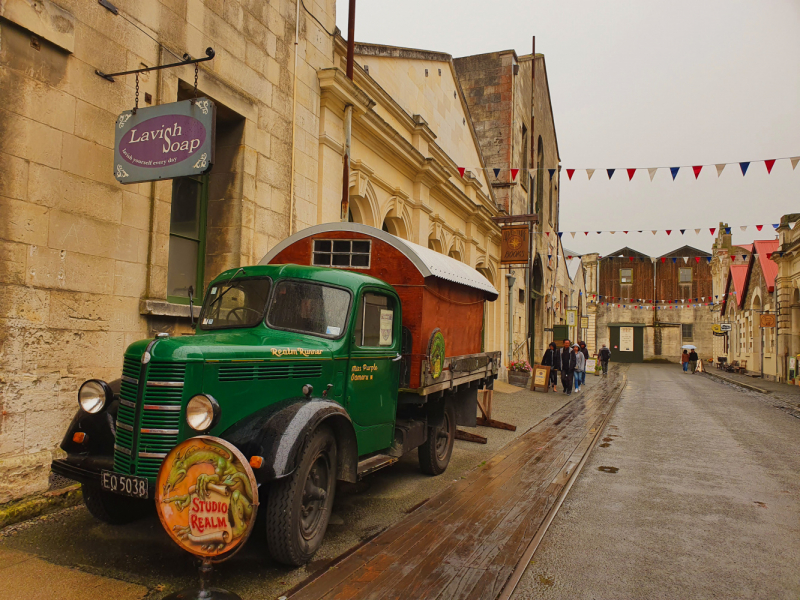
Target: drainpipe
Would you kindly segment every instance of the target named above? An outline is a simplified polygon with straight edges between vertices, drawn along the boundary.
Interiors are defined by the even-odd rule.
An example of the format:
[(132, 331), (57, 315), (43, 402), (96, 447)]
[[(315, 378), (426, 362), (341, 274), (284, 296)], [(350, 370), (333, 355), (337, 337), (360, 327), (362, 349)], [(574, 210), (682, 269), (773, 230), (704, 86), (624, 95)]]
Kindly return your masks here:
[(779, 357), (778, 330), (778, 323), (780, 315), (780, 310), (778, 304), (778, 293), (777, 276), (774, 282), (773, 297), (776, 317), (774, 331), (774, 351), (773, 351), (775, 363), (776, 375), (776, 382), (780, 382), (782, 381)]
[[(353, 105), (345, 106), (344, 120), (345, 140), (343, 162), (343, 175), (342, 190), (341, 211), (340, 218), (342, 222), (347, 222), (349, 218), (349, 179), (351, 147), (352, 115)], [(354, 44), (355, 16), (356, 0), (349, 0), (348, 27), (347, 57), (346, 66), (346, 75), (352, 82), (354, 79), (353, 71), (354, 69)]]
[(513, 359), (513, 309), (514, 305), (513, 300), (513, 289), (516, 279), (510, 274), (506, 274), (508, 286), (508, 362), (510, 363)]
[(288, 234), (290, 237), (293, 233), (295, 199), (294, 194), (295, 166), (296, 124), (297, 82), (299, 43), (299, 25), (301, 0), (296, 0), (296, 6), (295, 50), (294, 57), (293, 94), (292, 99), (292, 147), (290, 177), (290, 200), (289, 223)]

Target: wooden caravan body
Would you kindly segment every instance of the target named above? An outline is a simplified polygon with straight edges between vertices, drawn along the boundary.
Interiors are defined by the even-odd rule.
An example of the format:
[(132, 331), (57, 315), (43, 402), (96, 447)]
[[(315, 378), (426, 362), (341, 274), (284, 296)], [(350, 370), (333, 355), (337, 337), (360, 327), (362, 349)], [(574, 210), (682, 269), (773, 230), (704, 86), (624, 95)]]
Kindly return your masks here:
[[(459, 261), (369, 226), (352, 223), (330, 223), (307, 228), (280, 243), (263, 258), (260, 264), (296, 264), (342, 268), (374, 276), (393, 286), (401, 299), (403, 327), (410, 333), (411, 343), (404, 351), (405, 374), (401, 378), (401, 387), (424, 393), (457, 385), (460, 379), (472, 380), (478, 371), (496, 373), (500, 358), (499, 353), (482, 353), (481, 346), (485, 301), (493, 301), (500, 295), (487, 279), (474, 269)], [(428, 361), (428, 345), (438, 327), (445, 338), (444, 372), (437, 378), (431, 377)]]

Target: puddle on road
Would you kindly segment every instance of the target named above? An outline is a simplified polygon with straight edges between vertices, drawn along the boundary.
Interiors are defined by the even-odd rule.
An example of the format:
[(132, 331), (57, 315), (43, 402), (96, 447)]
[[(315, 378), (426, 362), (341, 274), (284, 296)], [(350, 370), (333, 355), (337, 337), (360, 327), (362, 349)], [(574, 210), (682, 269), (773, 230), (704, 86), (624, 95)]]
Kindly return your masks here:
[(606, 466), (601, 466), (597, 468), (599, 471), (607, 473), (617, 473), (620, 469), (616, 467)]
[(604, 444), (600, 444), (599, 447), (604, 448), (610, 447), (612, 445), (609, 443), (602, 443)]
[(753, 503), (762, 508), (767, 508), (767, 504), (763, 502), (757, 501), (753, 501), (755, 502)]

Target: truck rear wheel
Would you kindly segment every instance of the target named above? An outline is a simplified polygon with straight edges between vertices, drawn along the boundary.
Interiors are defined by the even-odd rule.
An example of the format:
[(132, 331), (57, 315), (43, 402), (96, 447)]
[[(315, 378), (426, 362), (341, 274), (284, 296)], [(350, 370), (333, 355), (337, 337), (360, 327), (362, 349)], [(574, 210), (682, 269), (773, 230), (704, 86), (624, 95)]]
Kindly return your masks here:
[(91, 514), (100, 521), (114, 525), (126, 524), (144, 517), (152, 507), (152, 502), (120, 495), (103, 490), (99, 485), (82, 483), (81, 487), (84, 503)]
[(444, 472), (449, 464), (454, 443), (456, 426), (455, 410), (451, 402), (446, 402), (443, 417), (439, 427), (428, 427), (428, 438), (425, 443), (420, 446), (418, 452), (420, 468), (425, 473), (431, 475), (438, 475)]
[(267, 500), (267, 541), (269, 553), (274, 560), (290, 566), (300, 566), (309, 562), (321, 544), (328, 525), (335, 494), (337, 454), (336, 442), (332, 432), (326, 427), (321, 427), (310, 436), (301, 457), (299, 466), (290, 477), (270, 485)]

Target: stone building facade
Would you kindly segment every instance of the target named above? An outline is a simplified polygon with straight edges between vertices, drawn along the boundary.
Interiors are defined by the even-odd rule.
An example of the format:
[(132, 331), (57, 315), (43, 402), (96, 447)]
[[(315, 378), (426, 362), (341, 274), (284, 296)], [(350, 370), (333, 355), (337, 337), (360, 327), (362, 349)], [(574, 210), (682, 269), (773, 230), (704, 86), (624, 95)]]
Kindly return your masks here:
[[(297, 3), (289, 0), (115, 1), (119, 14), (87, 0), (6, 0), (0, 4), (0, 214), (0, 499), (0, 503), (47, 487), (50, 460), (76, 408), (76, 390), (89, 377), (117, 379), (126, 345), (160, 331), (188, 331), (189, 309), (184, 292), (169, 284), (176, 259), (192, 260), (202, 283), (228, 267), (256, 263), (276, 242), (295, 230), (318, 222), (317, 204), (320, 86), (317, 71), (334, 65), (335, 0), (306, 0), (300, 14), (297, 66), (297, 103), (293, 103)], [(199, 65), (198, 92), (214, 100), (218, 107), (216, 161), (212, 172), (199, 181), (144, 183), (122, 186), (112, 173), (115, 118), (135, 104), (135, 77), (118, 77), (113, 83), (96, 75), (95, 70), (109, 73), (178, 62), (185, 52), (200, 58), (209, 46), (217, 52), (213, 60)], [(187, 66), (143, 74), (139, 80), (139, 107), (167, 103), (194, 96), (194, 68)], [(174, 195), (206, 224), (197, 249), (180, 256), (171, 226)], [(293, 126), (296, 151), (293, 208), (290, 202)]]
[[(455, 66), (486, 163), (486, 175), (501, 208), (510, 215), (537, 214), (539, 219), (533, 230), (531, 266), (523, 277), (521, 269), (516, 269), (514, 291), (517, 300), (514, 309), (515, 330), (514, 341), (516, 349), (531, 345), (530, 354), (532, 360), (540, 359), (551, 338), (556, 300), (551, 291), (556, 280), (560, 161), (555, 126), (552, 112), (545, 60), (543, 54), (517, 56), (513, 49), (455, 59)], [(519, 169), (517, 176), (513, 178), (512, 169)], [(500, 169), (496, 177), (493, 169)]]
[[(603, 257), (588, 255), (582, 257), (586, 271), (590, 321), (594, 323), (594, 338), (588, 346), (595, 349), (606, 343), (612, 352), (612, 360), (625, 362), (660, 361), (680, 362), (681, 345), (694, 344), (701, 358), (708, 359), (712, 352), (712, 271), (709, 262), (710, 254), (688, 246), (684, 246), (660, 257), (650, 257), (627, 247)], [(633, 335), (633, 350), (623, 350), (621, 336)]]
[[(800, 386), (799, 360), (800, 352), (800, 212), (782, 216), (777, 232), (779, 236), (778, 250), (770, 259), (777, 263), (778, 269), (776, 284), (779, 311), (778, 322), (778, 334), (779, 378), (782, 382), (794, 380)], [(794, 377), (790, 369), (790, 358), (795, 358)]]

